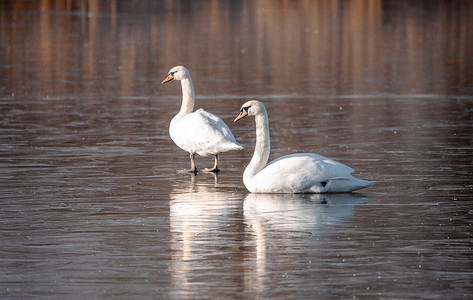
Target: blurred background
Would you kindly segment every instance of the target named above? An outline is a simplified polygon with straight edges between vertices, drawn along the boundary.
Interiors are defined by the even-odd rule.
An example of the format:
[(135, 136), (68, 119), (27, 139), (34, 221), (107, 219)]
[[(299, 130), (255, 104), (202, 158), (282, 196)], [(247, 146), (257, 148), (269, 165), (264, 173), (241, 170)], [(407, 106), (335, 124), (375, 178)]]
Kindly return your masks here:
[(158, 87), (163, 76), (175, 65), (185, 65), (190, 69), (198, 95), (207, 90), (212, 90), (212, 94), (250, 95), (305, 94), (337, 95), (368, 94), (449, 94), (460, 95), (473, 93), (473, 39), (473, 21), (471, 1), (289, 1), (119, 1), (113, 0), (93, 1), (65, 0), (15, 1), (0, 1), (1, 19), (1, 91), (2, 95), (40, 93), (54, 96), (67, 94), (100, 95), (129, 95), (148, 96), (175, 93)]

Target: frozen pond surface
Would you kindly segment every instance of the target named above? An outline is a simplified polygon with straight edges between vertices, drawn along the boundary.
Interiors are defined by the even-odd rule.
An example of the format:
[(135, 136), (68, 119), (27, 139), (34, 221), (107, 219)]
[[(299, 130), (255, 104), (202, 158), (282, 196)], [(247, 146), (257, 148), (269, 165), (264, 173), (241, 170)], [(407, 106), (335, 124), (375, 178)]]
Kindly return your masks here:
[[(471, 299), (473, 295), (473, 72), (473, 2), (432, 1), (426, 4), (374, 1), (275, 2), (259, 1), (166, 1), (106, 2), (20, 1), (1, 2), (0, 151), (0, 299), (50, 298), (250, 298), (388, 298)], [(264, 102), (269, 112), (273, 158), (296, 152), (314, 152), (354, 167), (358, 178), (377, 181), (374, 186), (353, 194), (321, 195), (250, 195), (243, 186), (242, 173), (253, 152), (255, 133), (252, 118), (233, 124), (241, 104), (252, 97)], [(168, 135), (168, 124), (180, 106), (180, 84), (160, 85), (170, 68), (181, 63), (190, 69), (197, 95), (196, 108), (203, 108), (222, 117), (246, 150), (222, 154), (218, 179), (211, 174), (178, 174), (175, 170), (189, 167), (188, 155), (173, 144)], [(198, 168), (211, 167), (213, 159), (197, 157)]]

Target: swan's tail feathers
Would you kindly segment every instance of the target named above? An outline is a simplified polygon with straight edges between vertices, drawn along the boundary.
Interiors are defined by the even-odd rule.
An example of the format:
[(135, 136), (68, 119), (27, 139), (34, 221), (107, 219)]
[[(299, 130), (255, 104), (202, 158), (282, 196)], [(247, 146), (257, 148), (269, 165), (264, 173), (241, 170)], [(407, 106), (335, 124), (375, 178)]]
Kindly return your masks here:
[(221, 145), (220, 150), (220, 152), (224, 152), (236, 150), (243, 150), (244, 148), (241, 144), (237, 143), (227, 143), (229, 144)]
[(243, 150), (244, 148), (241, 144), (237, 143), (235, 143), (234, 148), (231, 150)]
[(331, 178), (327, 183), (325, 190), (327, 192), (337, 193), (340, 192), (350, 192), (358, 190), (367, 187), (371, 186), (375, 182), (359, 179), (352, 176), (348, 177), (339, 177)]

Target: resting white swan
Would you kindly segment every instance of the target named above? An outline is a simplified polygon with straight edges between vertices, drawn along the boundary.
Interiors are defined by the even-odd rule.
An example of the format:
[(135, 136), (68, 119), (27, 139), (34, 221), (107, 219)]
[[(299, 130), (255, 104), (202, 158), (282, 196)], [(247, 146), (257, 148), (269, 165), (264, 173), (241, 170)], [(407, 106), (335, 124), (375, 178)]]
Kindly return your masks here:
[(177, 146), (190, 153), (191, 167), (189, 171), (196, 173), (197, 169), (195, 165), (195, 153), (202, 156), (215, 155), (215, 165), (210, 169), (205, 169), (202, 171), (211, 172), (219, 172), (217, 165), (218, 161), (218, 154), (227, 151), (244, 149), (241, 145), (237, 143), (231, 131), (228, 127), (220, 118), (213, 114), (207, 112), (202, 109), (192, 112), (194, 107), (195, 99), (194, 87), (188, 70), (182, 66), (176, 66), (170, 70), (166, 79), (162, 81), (163, 84), (174, 79), (181, 81), (182, 91), (183, 98), (180, 111), (172, 120), (169, 127), (169, 131), (171, 138)]
[(347, 166), (325, 157), (316, 154), (304, 153), (288, 155), (277, 159), (266, 165), (270, 152), (270, 139), (268, 115), (265, 106), (259, 101), (253, 100), (245, 103), (241, 108), (235, 122), (249, 115), (255, 116), (256, 126), (256, 142), (254, 154), (243, 175), (243, 180), (246, 188), (253, 193), (326, 193), (349, 192), (370, 186), (373, 182), (358, 179), (349, 174), (355, 170)]

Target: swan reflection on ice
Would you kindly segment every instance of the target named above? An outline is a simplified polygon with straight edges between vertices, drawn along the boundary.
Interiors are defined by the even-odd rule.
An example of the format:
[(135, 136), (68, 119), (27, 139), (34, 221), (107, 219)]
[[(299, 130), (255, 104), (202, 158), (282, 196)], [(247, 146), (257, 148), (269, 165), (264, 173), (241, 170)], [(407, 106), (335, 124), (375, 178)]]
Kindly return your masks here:
[(254, 225), (255, 222), (261, 225), (284, 231), (305, 232), (315, 233), (322, 226), (326, 226), (331, 225), (343, 219), (352, 215), (356, 204), (366, 201), (366, 197), (353, 193), (325, 194), (258, 194), (253, 193), (248, 194), (244, 202), (244, 213), (245, 219), (250, 225)]
[(245, 285), (251, 289), (262, 292), (265, 286), (264, 282), (272, 259), (281, 255), (286, 257), (290, 255), (287, 251), (291, 248), (295, 236), (304, 238), (325, 232), (333, 226), (352, 216), (356, 205), (367, 201), (366, 197), (353, 193), (329, 194), (261, 194), (249, 193), (246, 198), (243, 205), (244, 222), (251, 232), (253, 239), (246, 242), (255, 248), (254, 264), (253, 271), (245, 274)]
[(191, 186), (183, 187), (175, 186), (173, 191), (170, 195), (170, 223), (172, 254), (172, 279), (178, 293), (177, 298), (185, 298), (195, 294), (195, 283), (203, 279), (203, 272), (208, 276), (213, 276), (213, 270), (220, 268), (216, 263), (215, 256), (222, 255), (233, 245), (231, 236), (234, 232), (233, 228), (237, 227), (237, 220), (241, 218), (241, 210), (242, 200), (227, 192), (223, 192), (212, 184), (196, 184), (192, 181)]

